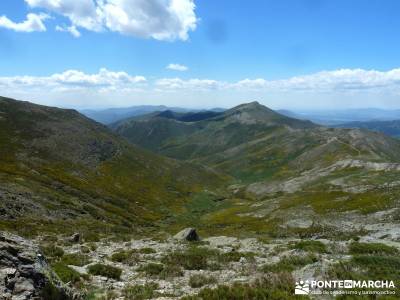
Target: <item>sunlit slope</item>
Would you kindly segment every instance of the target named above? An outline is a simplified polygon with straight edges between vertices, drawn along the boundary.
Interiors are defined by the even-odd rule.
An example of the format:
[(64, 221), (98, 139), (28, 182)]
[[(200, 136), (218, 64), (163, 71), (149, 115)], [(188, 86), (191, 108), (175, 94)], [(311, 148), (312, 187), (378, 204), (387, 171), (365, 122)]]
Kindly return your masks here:
[(286, 176), (290, 173), (300, 172), (318, 166), (327, 166), (339, 160), (350, 159), (362, 159), (370, 161), (396, 161), (400, 159), (400, 143), (385, 136), (367, 131), (357, 130), (329, 129), (319, 126), (307, 121), (298, 120), (281, 115), (253, 101), (253, 103), (243, 104), (218, 115), (196, 121), (181, 121), (182, 117), (166, 117), (161, 114), (154, 114), (144, 117), (124, 121), (113, 126), (116, 132), (124, 136), (133, 143), (170, 157), (186, 160), (192, 160), (218, 169), (246, 182), (251, 182), (275, 176)]
[(78, 230), (72, 227), (65, 228), (65, 224), (79, 224), (95, 228), (106, 226), (124, 232), (139, 230), (146, 227), (155, 226), (167, 218), (170, 210), (174, 211), (194, 195), (206, 189), (211, 190), (222, 185), (224, 181), (215, 173), (201, 167), (161, 157), (131, 145), (104, 126), (92, 121), (73, 110), (67, 110), (36, 105), (0, 97), (0, 196), (2, 200), (0, 204), (1, 226), (21, 231), (56, 230)]

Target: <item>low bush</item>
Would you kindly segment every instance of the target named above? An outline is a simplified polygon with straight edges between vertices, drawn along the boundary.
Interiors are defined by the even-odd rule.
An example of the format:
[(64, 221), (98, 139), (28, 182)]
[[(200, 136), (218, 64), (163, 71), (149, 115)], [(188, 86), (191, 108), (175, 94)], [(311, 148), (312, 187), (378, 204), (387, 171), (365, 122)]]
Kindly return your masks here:
[(208, 288), (202, 289), (197, 295), (184, 297), (181, 300), (241, 300), (247, 299), (256, 300), (261, 300), (270, 299), (274, 300), (299, 299), (309, 299), (308, 297), (294, 296), (294, 281), (290, 273), (281, 273), (279, 274), (261, 279), (252, 284), (241, 284), (237, 283), (231, 286), (221, 285), (214, 289)]
[(137, 262), (138, 262), (139, 258), (135, 252), (135, 251), (130, 250), (126, 251), (127, 250), (122, 250), (112, 254), (112, 255), (110, 258), (111, 261), (115, 262), (119, 262), (127, 264), (132, 265)]
[(114, 279), (119, 280), (122, 273), (122, 269), (108, 265), (98, 263), (93, 265), (89, 266), (88, 270), (90, 274), (99, 276), (103, 276), (105, 277)]
[(41, 250), (46, 257), (49, 258), (59, 258), (63, 256), (64, 255), (64, 251), (61, 247), (54, 245), (47, 245), (41, 247)]
[(318, 261), (318, 258), (314, 255), (311, 254), (303, 256), (297, 255), (289, 256), (285, 256), (278, 262), (274, 264), (269, 264), (262, 266), (262, 270), (267, 273), (291, 272), (295, 270), (303, 267), (309, 264), (310, 264), (314, 263)]
[(144, 285), (135, 285), (126, 287), (123, 291), (123, 293), (124, 299), (131, 300), (140, 300), (151, 299), (155, 296), (156, 296), (155, 290), (158, 288), (158, 284), (154, 283), (148, 283)]
[(171, 264), (147, 263), (149, 264), (144, 265), (137, 270), (146, 273), (146, 275), (153, 277), (157, 277), (161, 279), (163, 279), (177, 277), (183, 276), (182, 268), (179, 265)]
[(328, 252), (327, 251), (326, 245), (323, 243), (319, 241), (311, 240), (304, 240), (297, 242), (290, 248), (294, 249), (311, 252), (324, 253)]
[(81, 277), (79, 273), (61, 262), (59, 262), (52, 265), (53, 272), (54, 271), (63, 283), (75, 283), (79, 281), (80, 281), (80, 277)]
[(206, 269), (209, 265), (209, 260), (216, 259), (219, 254), (219, 251), (209, 249), (204, 247), (191, 247), (184, 251), (180, 251), (171, 253), (163, 257), (162, 262), (168, 265), (178, 265), (182, 267), (187, 270), (199, 270)]
[(62, 256), (61, 260), (65, 265), (84, 266), (90, 263), (91, 262), (88, 256), (83, 254), (77, 253), (74, 253), (70, 254), (66, 254), (63, 256)]
[(155, 263), (149, 263), (139, 268), (138, 271), (144, 272), (145, 273), (150, 276), (155, 276), (160, 275), (163, 270), (164, 270), (164, 266), (163, 264)]
[(207, 276), (199, 274), (200, 275), (192, 275), (189, 280), (189, 285), (193, 288), (199, 288), (205, 285), (213, 284), (217, 283), (217, 281), (215, 277), (211, 276)]
[(397, 248), (380, 243), (364, 243), (354, 242), (350, 244), (349, 249), (349, 253), (352, 254), (376, 254), (395, 255), (399, 253), (399, 252)]
[(139, 253), (144, 254), (153, 254), (157, 252), (152, 248), (146, 247), (147, 248), (142, 248), (138, 250)]

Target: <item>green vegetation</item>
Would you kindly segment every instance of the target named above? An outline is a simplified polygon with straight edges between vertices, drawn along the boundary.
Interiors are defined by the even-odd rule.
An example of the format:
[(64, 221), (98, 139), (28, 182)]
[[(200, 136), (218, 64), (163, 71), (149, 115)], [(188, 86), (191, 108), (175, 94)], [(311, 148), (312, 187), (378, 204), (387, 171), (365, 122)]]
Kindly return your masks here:
[(144, 254), (153, 254), (157, 252), (152, 248), (146, 247), (148, 248), (142, 248), (138, 250), (139, 253)]
[(183, 276), (182, 268), (178, 265), (173, 264), (169, 263), (164, 264), (154, 263), (149, 263), (139, 268), (138, 271), (144, 272), (147, 275), (151, 277), (156, 277), (162, 279), (166, 279), (175, 277), (179, 277)]
[(84, 266), (90, 263), (91, 262), (88, 256), (83, 254), (78, 253), (75, 253), (71, 254), (66, 254), (63, 256), (62, 256), (61, 260), (65, 265)]
[(182, 267), (187, 270), (197, 270), (208, 269), (210, 260), (218, 256), (219, 252), (218, 251), (209, 249), (204, 247), (199, 247), (193, 246), (184, 251), (179, 251), (168, 254), (162, 258), (162, 262), (168, 265), (177, 265)]
[(53, 272), (54, 271), (63, 283), (75, 283), (79, 281), (81, 277), (79, 273), (74, 270), (63, 263), (59, 262), (52, 265)]
[(41, 250), (46, 257), (53, 259), (61, 258), (64, 254), (64, 250), (60, 247), (53, 244), (54, 245), (49, 245), (43, 246), (42, 245)]
[(198, 274), (199, 275), (192, 275), (189, 280), (189, 285), (193, 288), (198, 288), (202, 287), (206, 285), (212, 284), (216, 284), (217, 283), (217, 279), (215, 277)]
[[(224, 178), (201, 167), (164, 158), (132, 146), (103, 126), (84, 117), (75, 111), (51, 108), (0, 97), (0, 109), (2, 116), (0, 123), (0, 182), (6, 196), (2, 200), (7, 213), (14, 217), (0, 219), (0, 230), (12, 231), (27, 237), (33, 237), (40, 234), (72, 235), (74, 228), (80, 228), (84, 242), (97, 241), (103, 237), (113, 235), (134, 235), (141, 229), (150, 235), (153, 231), (155, 226), (168, 225), (163, 223), (166, 215), (173, 213), (198, 192), (205, 188), (213, 190), (227, 182)], [(17, 211), (14, 207), (22, 203), (25, 207)], [(64, 211), (66, 218), (59, 218), (59, 211)], [(17, 201), (22, 192), (25, 201)]]
[(144, 285), (135, 285), (126, 287), (123, 291), (123, 293), (124, 299), (131, 300), (137, 300), (152, 299), (156, 294), (155, 290), (158, 288), (158, 284), (154, 283), (148, 283)]
[(398, 249), (394, 247), (379, 243), (364, 243), (354, 242), (350, 244), (349, 248), (349, 252), (352, 254), (360, 254), (391, 255), (395, 255), (399, 253)]
[(94, 275), (101, 276), (118, 280), (120, 277), (122, 273), (122, 270), (118, 268), (109, 265), (99, 264), (100, 263), (89, 266), (88, 270), (90, 274)]
[(139, 268), (138, 271), (141, 271), (146, 273), (147, 275), (152, 276), (159, 276), (164, 269), (164, 265), (163, 264), (155, 263), (149, 263)]
[(311, 254), (307, 254), (309, 255), (302, 256), (298, 255), (284, 256), (284, 257), (280, 259), (280, 261), (274, 264), (268, 264), (263, 266), (262, 269), (265, 273), (270, 273), (291, 272), (295, 270), (303, 267), (309, 264), (310, 264), (314, 263), (318, 261), (318, 259), (315, 255)]
[(319, 241), (309, 240), (303, 240), (298, 242), (296, 242), (293, 246), (292, 244), (292, 249), (296, 249), (310, 252), (325, 253), (327, 252), (327, 249), (325, 244)]
[(214, 289), (207, 288), (203, 289), (195, 296), (191, 296), (183, 297), (182, 300), (241, 300), (245, 299), (260, 300), (270, 299), (274, 300), (305, 299), (310, 299), (305, 296), (302, 297), (298, 296), (294, 296), (294, 281), (289, 273), (281, 273), (275, 276), (269, 277), (259, 280), (253, 284), (235, 284), (231, 286), (221, 285)]
[(122, 250), (112, 254), (110, 260), (114, 262), (119, 262), (124, 263), (130, 265), (132, 265), (138, 261), (139, 259), (137, 255), (136, 251), (132, 250)]

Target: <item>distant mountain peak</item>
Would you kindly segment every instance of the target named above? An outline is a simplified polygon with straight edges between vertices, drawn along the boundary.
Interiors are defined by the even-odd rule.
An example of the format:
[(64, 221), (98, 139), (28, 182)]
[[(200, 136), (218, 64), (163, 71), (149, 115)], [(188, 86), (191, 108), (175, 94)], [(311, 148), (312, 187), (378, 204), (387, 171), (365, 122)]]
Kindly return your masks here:
[(252, 101), (254, 102), (244, 103), (232, 108), (232, 110), (237, 109), (235, 110), (243, 109), (247, 109), (263, 107), (268, 108), (264, 106), (257, 101)]

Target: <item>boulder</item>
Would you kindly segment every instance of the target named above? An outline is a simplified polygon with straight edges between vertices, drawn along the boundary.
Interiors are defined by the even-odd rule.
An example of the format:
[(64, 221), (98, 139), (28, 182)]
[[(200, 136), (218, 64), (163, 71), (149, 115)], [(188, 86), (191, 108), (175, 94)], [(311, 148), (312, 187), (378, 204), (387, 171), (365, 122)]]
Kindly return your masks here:
[(175, 235), (174, 238), (175, 239), (183, 241), (199, 241), (200, 239), (196, 231), (196, 229), (192, 228), (186, 228)]
[(81, 235), (79, 233), (75, 233), (68, 239), (73, 243), (79, 243), (81, 240)]
[[(62, 300), (77, 299), (81, 299), (80, 295), (75, 293), (67, 287), (60, 283), (57, 277), (52, 271), (40, 251), (37, 245), (30, 241), (9, 233), (4, 232), (0, 232), (0, 299), (20, 300), (31, 299), (58, 299)], [(50, 295), (48, 291), (51, 291)]]

